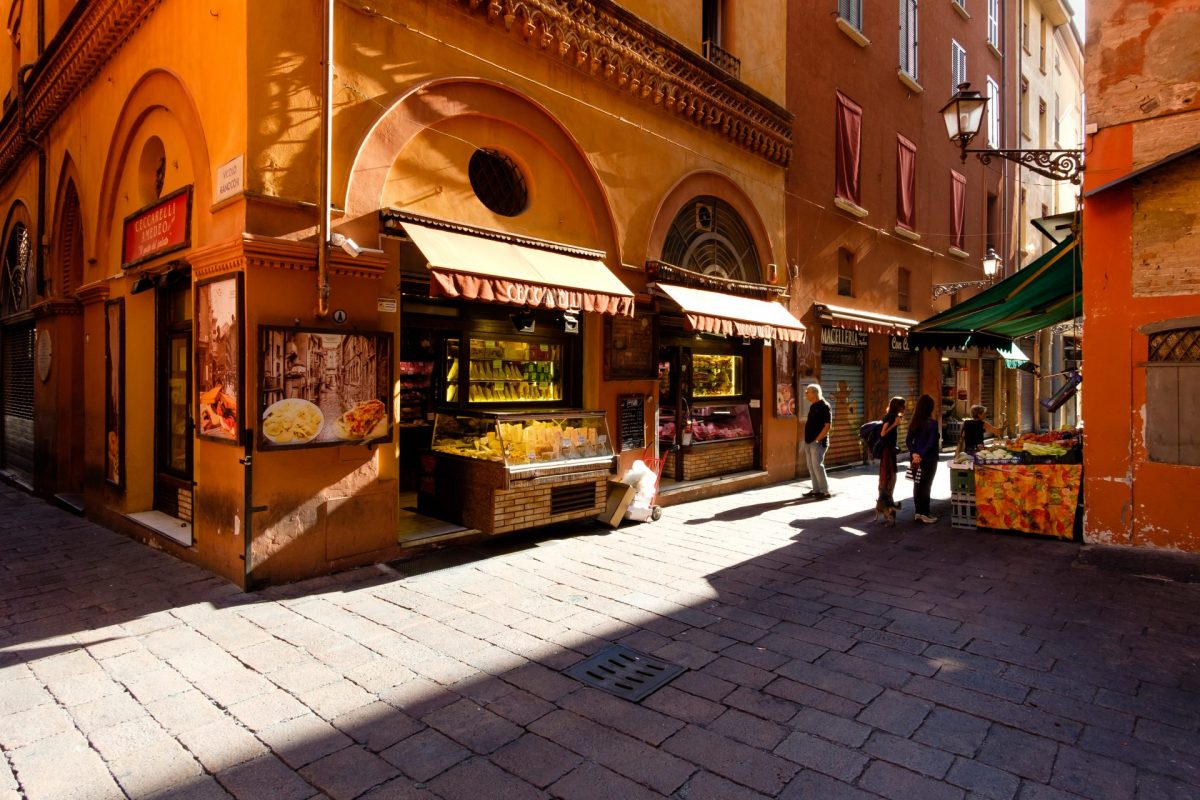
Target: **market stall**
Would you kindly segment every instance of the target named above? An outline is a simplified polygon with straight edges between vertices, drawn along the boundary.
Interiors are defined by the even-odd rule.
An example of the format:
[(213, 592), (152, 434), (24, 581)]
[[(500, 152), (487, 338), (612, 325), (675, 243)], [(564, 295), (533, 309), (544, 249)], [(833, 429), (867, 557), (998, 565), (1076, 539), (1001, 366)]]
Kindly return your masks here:
[(1016, 531), (1066, 539), (1075, 538), (1082, 481), (1082, 431), (1074, 430), (1035, 434), (1023, 434), (1015, 439), (994, 440), (974, 454), (960, 454), (951, 464), (952, 524), (956, 527)]

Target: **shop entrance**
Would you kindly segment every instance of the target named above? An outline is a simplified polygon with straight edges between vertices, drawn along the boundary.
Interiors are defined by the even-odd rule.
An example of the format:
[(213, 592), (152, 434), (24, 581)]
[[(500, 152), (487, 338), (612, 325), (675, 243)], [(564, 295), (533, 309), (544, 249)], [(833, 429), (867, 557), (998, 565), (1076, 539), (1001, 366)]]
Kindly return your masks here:
[(192, 294), (189, 274), (172, 271), (164, 287), (157, 289), (158, 316), (155, 459), (154, 509), (190, 523), (193, 510), (193, 471), (191, 398), (192, 384)]
[(2, 423), (3, 439), (0, 451), (0, 465), (13, 476), (32, 485), (34, 466), (34, 357), (35, 329), (32, 324), (4, 328), (0, 333), (2, 348), (0, 355), (0, 371), (2, 371), (3, 387), (0, 403), (3, 415)]

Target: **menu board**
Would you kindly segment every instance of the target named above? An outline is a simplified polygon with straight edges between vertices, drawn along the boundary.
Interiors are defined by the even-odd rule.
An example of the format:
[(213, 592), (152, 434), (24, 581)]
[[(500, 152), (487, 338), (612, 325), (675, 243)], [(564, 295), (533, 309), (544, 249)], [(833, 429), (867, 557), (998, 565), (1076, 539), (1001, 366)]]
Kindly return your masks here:
[(618, 420), (620, 447), (622, 452), (632, 450), (644, 449), (646, 445), (645, 436), (645, 395), (639, 394), (627, 394), (618, 396)]

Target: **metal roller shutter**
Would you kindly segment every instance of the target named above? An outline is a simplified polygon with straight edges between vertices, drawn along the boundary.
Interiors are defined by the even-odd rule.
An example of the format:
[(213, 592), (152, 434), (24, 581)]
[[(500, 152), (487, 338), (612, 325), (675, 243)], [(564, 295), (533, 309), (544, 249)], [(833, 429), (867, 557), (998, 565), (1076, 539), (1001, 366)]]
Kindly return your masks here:
[(1036, 379), (1027, 372), (1019, 372), (1021, 406), (1021, 417), (1020, 430), (1024, 433), (1032, 432), (1035, 428), (1036, 420), (1034, 396), (1034, 384)]
[(0, 453), (0, 464), (30, 480), (34, 469), (34, 354), (35, 328), (30, 325), (5, 329), (1, 334), (0, 369), (3, 379), (3, 449)]
[(863, 366), (865, 350), (853, 348), (822, 348), (821, 384), (825, 398), (833, 408), (833, 423), (830, 439), (830, 447), (826, 455), (826, 464), (831, 466), (859, 463), (863, 462), (863, 453), (858, 434), (858, 430), (864, 420), (863, 412), (865, 399)]
[(987, 408), (986, 417), (996, 423), (998, 405), (996, 395), (996, 383), (997, 361), (990, 359), (984, 359), (981, 363), (981, 398), (980, 403)]
[[(903, 451), (909, 419), (915, 407), (916, 402), (920, 395), (918, 361), (917, 354), (892, 351), (889, 357), (888, 397), (903, 396), (906, 401), (906, 410), (897, 434), (897, 443)], [(880, 409), (881, 414), (887, 409)]]

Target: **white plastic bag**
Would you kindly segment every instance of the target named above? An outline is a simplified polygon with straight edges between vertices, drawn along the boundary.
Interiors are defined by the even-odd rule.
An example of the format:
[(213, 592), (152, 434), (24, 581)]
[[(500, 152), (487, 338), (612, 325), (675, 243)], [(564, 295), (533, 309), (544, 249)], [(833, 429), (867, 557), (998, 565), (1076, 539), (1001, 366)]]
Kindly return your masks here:
[(644, 521), (650, 518), (653, 511), (653, 502), (656, 492), (657, 475), (640, 459), (635, 461), (621, 481), (635, 487), (635, 494), (625, 514), (626, 518), (636, 521)]

